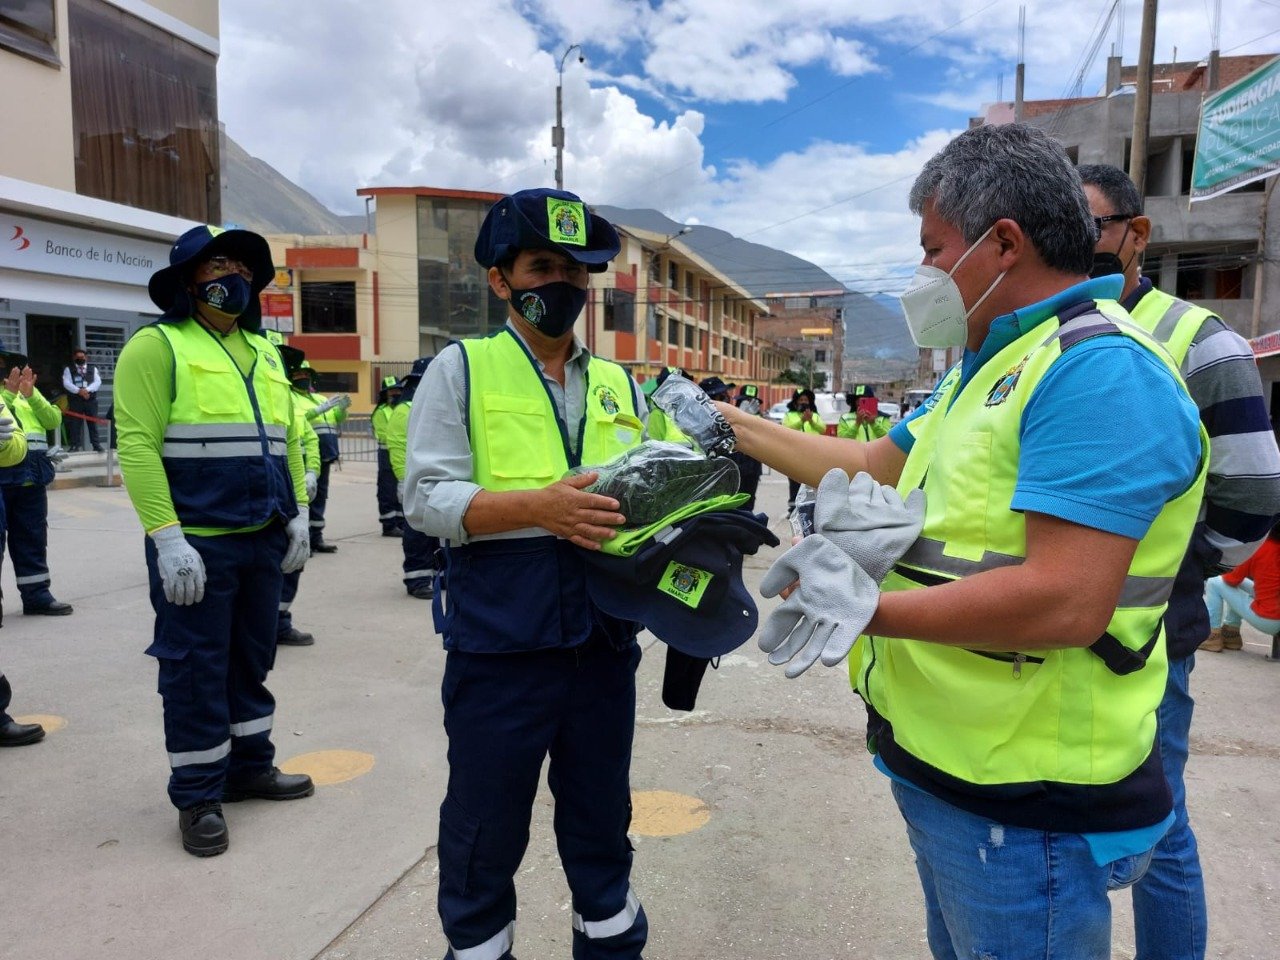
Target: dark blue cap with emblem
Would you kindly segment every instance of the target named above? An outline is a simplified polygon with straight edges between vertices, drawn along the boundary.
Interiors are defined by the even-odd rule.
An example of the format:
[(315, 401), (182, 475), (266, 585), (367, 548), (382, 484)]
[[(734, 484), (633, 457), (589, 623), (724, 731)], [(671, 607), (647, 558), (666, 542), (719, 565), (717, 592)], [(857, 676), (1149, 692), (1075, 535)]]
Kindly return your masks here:
[(578, 196), (570, 192), (540, 188), (517, 192), (498, 201), (488, 212), (480, 228), (474, 250), (476, 259), (482, 267), (493, 267), (513, 257), (521, 250), (540, 249), (555, 251), (585, 266), (592, 272), (604, 272), (608, 263), (621, 251), (621, 243), (615, 229), (608, 221), (591, 211)]

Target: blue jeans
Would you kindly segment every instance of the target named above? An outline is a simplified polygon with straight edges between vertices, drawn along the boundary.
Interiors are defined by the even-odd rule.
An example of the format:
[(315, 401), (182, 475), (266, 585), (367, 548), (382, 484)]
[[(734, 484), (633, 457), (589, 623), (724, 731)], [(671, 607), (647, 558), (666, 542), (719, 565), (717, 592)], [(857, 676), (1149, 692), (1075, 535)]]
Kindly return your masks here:
[(1188, 757), (1189, 732), (1194, 703), (1189, 693), (1189, 677), (1194, 667), (1194, 656), (1170, 662), (1166, 692), (1158, 711), (1158, 733), (1164, 770), (1173, 794), (1175, 822), (1154, 849), (1151, 864), (1145, 876), (1132, 889), (1138, 960), (1204, 960), (1207, 940), (1207, 912), (1203, 880), (1196, 840), (1189, 824), (1185, 802), (1184, 768)]
[(1145, 868), (1149, 853), (1125, 858), (1102, 867), (1095, 863), (1086, 840), (1079, 834), (1055, 833), (1003, 825), (963, 811), (927, 793), (894, 781), (892, 791), (906, 824), (925, 898), (928, 942), (935, 960), (1039, 960), (1111, 960), (1111, 910), (1108, 892), (1133, 884)]
[(1220, 575), (1205, 581), (1205, 600), (1208, 610), (1211, 629), (1217, 629), (1225, 624), (1238, 627), (1243, 620), (1263, 633), (1269, 635), (1280, 633), (1280, 621), (1261, 617), (1251, 609), (1255, 596), (1253, 580), (1244, 579), (1238, 587), (1227, 584)]

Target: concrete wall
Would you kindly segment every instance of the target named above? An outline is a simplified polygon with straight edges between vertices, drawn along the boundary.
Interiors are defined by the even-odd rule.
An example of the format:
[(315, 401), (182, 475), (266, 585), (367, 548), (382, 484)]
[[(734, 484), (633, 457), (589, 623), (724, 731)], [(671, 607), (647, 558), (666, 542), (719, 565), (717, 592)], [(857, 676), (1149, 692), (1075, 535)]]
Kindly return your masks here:
[(377, 359), (402, 360), (421, 356), (419, 324), (417, 198), (412, 195), (384, 195), (376, 197), (376, 258), (380, 303), (380, 350)]
[(70, 81), (68, 67), (67, 0), (56, 0), (57, 53), (62, 67), (48, 65), (0, 48), (0, 87), (5, 93), (0, 100), (0, 174), (58, 189), (75, 192)]

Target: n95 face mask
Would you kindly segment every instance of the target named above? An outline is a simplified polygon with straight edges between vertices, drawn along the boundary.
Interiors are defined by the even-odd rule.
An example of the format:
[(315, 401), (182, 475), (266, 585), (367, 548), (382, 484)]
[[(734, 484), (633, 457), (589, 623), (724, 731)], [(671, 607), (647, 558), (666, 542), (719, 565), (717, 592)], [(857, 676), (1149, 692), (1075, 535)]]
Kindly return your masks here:
[(1006, 274), (1001, 272), (972, 307), (966, 310), (961, 292), (953, 277), (955, 272), (974, 250), (992, 231), (994, 224), (966, 250), (949, 272), (926, 264), (918, 266), (910, 284), (900, 297), (905, 317), (914, 342), (920, 348), (942, 348), (965, 345), (967, 339), (967, 322), (972, 313), (984, 302)]

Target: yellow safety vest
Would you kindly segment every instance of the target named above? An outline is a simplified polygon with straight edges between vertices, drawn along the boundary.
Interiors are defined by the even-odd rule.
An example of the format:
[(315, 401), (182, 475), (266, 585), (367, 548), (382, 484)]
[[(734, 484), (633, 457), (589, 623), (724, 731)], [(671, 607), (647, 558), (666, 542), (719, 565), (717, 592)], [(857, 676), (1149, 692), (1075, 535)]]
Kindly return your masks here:
[(263, 525), (277, 515), (286, 520), (299, 513), (288, 468), (287, 431), (293, 412), (290, 387), (277, 348), (261, 336), (244, 330), (244, 337), (257, 356), (247, 378), (219, 340), (192, 318), (175, 323), (159, 322), (154, 325), (167, 339), (174, 355), (173, 397), (161, 455), (177, 517), (183, 526), (234, 529)]
[[(532, 355), (512, 332), (505, 328), (492, 337), (459, 341), (466, 355), (468, 379), (468, 403), (473, 462), (473, 481), (487, 490), (500, 491), (539, 488), (560, 479), (571, 466), (604, 464), (642, 441), (643, 425), (636, 413), (634, 395), (629, 375), (620, 365), (592, 356), (587, 364), (586, 409), (581, 423), (563, 424)], [(570, 442), (569, 430), (576, 432), (577, 454)]]
[(1147, 332), (1168, 351), (1175, 363), (1181, 367), (1192, 342), (1205, 320), (1215, 315), (1210, 310), (1177, 298), (1154, 287), (1139, 300), (1130, 314), (1133, 322)]
[[(1015, 784), (1036, 798), (1021, 825), (1045, 828), (1035, 817), (1062, 817), (1056, 830), (1123, 829), (1158, 822), (1167, 809), (1137, 823), (1124, 823), (1142, 789), (1136, 773), (1152, 755), (1157, 708), (1164, 694), (1167, 671), (1162, 616), (1198, 510), (1207, 471), (1208, 437), (1201, 428), (1202, 456), (1197, 480), (1163, 508), (1136, 550), (1120, 599), (1103, 639), (1090, 648), (1037, 649), (1034, 654), (981, 652), (904, 638), (862, 636), (850, 665), (854, 686), (885, 726), (872, 722), (873, 746), (893, 770), (964, 807), (962, 796), (1008, 798)], [(1130, 322), (1117, 303), (1105, 300), (1092, 309), (1043, 322), (998, 353), (959, 391), (960, 369), (954, 368), (936, 392), (933, 410), (909, 422), (915, 440), (897, 489), (904, 494), (922, 485), (928, 499), (922, 535), (885, 580), (883, 591), (918, 589), (1026, 560), (1024, 514), (1009, 509), (1017, 479), (1022, 414), (1039, 381), (1066, 348), (1090, 336), (1119, 331), (1151, 350), (1182, 383), (1169, 357)], [(1080, 788), (1098, 788), (1082, 801)], [(1099, 819), (1072, 822), (1075, 815)]]

